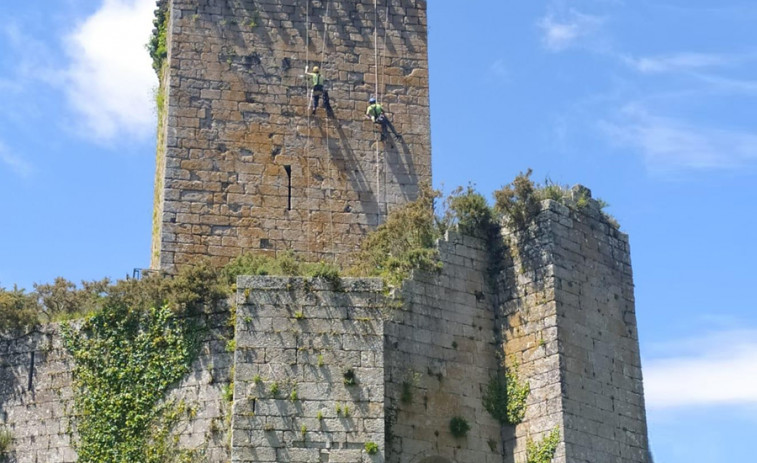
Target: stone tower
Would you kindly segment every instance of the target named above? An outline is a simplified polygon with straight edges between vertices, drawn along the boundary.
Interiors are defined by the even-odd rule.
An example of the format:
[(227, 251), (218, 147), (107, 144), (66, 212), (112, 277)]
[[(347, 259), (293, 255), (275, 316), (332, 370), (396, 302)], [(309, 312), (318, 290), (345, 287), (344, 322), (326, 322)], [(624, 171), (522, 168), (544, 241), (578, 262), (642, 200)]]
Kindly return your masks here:
[[(225, 303), (209, 305), (199, 317), (198, 353), (187, 375), (169, 390), (166, 403), (184, 402), (193, 410), (170, 430), (173, 444), (211, 463), (525, 463), (536, 447), (548, 454), (550, 463), (650, 463), (628, 236), (616, 229), (586, 188), (576, 187), (559, 199), (542, 201), (527, 224), (501, 226), (496, 234), (450, 230), (436, 245), (441, 266), (437, 272), (415, 271), (393, 295), (378, 278), (327, 279), (278, 276), (238, 277), (236, 295)], [(196, 257), (208, 257), (218, 266), (243, 252), (274, 253), (290, 249), (307, 258), (345, 262), (367, 231), (379, 225), (391, 208), (416, 198), (420, 184), (431, 181), (425, 0), (159, 0), (166, 17), (168, 57), (162, 72), (152, 267), (171, 272)], [(11, 338), (0, 337), (0, 428), (12, 434), (8, 463), (76, 462), (75, 365), (62, 340), (60, 325), (53, 323)], [(322, 67), (336, 114), (309, 113), (305, 66)], [(401, 140), (382, 142), (372, 123), (364, 119), (367, 98), (375, 94), (387, 105)], [(503, 420), (503, 400), (491, 401), (492, 391), (502, 397), (502, 377), (507, 378), (507, 420)], [(510, 395), (512, 385), (525, 385), (527, 394)], [(511, 403), (521, 410), (516, 420), (509, 417)]]
[[(291, 249), (308, 260), (344, 261), (366, 233), (377, 226), (392, 207), (416, 198), (419, 184), (431, 182), (426, 0), (164, 0), (158, 4), (167, 11), (167, 57), (160, 81), (164, 104), (160, 116), (153, 233), (152, 267), (168, 271), (201, 255), (219, 265), (244, 252), (274, 253)], [(306, 66), (321, 66), (335, 115), (329, 119), (321, 108), (311, 116)], [(376, 125), (365, 118), (368, 98), (376, 95), (386, 108), (401, 139), (381, 142)]]

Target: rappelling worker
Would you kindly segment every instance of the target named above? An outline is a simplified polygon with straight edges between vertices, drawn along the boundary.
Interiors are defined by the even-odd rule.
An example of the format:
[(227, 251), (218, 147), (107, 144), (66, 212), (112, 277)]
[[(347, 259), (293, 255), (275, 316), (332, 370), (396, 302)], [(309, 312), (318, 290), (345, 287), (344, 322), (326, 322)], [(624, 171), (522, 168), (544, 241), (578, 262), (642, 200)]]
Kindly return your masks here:
[(400, 139), (402, 137), (397, 132), (387, 117), (383, 108), (373, 96), (369, 100), (369, 105), (366, 112), (366, 117), (371, 119), (375, 124), (379, 124), (381, 127), (381, 141), (385, 140), (388, 132), (387, 129), (391, 130), (396, 139)]
[(328, 93), (324, 88), (324, 79), (318, 66), (314, 66), (313, 72), (310, 72), (307, 66), (304, 74), (311, 77), (312, 81), (312, 104), (313, 106), (311, 114), (315, 114), (318, 107), (321, 96), (323, 96), (323, 105), (329, 116), (332, 112)]

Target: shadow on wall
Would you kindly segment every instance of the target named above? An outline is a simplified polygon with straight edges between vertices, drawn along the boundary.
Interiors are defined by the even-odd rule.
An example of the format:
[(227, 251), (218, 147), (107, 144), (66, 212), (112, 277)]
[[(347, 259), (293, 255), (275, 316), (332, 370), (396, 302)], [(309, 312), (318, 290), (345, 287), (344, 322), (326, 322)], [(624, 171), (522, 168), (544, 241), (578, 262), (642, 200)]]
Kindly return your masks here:
[[(330, 160), (343, 175), (347, 177), (352, 185), (353, 191), (361, 192), (361, 206), (364, 211), (374, 210), (378, 211), (380, 206), (372, 188), (372, 182), (360, 168), (361, 164), (355, 154), (351, 146), (349, 137), (345, 132), (341, 122), (337, 119), (332, 119), (331, 122), (336, 130), (338, 135), (338, 140), (330, 139), (327, 148)], [(322, 139), (326, 139), (326, 134), (323, 127), (318, 124)], [(354, 166), (353, 170), (347, 167)]]
[(387, 143), (385, 151), (386, 163), (393, 175), (399, 186), (404, 199), (408, 201), (413, 201), (417, 199), (419, 190), (418, 178), (410, 148), (403, 138), (399, 138), (396, 142)]

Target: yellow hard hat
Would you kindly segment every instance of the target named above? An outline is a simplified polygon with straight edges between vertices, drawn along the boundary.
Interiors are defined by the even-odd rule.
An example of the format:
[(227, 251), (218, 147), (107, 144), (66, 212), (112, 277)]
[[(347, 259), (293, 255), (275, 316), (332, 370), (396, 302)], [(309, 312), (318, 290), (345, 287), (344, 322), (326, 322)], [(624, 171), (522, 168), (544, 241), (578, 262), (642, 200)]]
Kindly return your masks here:
[(320, 70), (321, 69), (317, 66), (316, 65), (313, 69), (314, 74), (315, 73), (318, 73)]

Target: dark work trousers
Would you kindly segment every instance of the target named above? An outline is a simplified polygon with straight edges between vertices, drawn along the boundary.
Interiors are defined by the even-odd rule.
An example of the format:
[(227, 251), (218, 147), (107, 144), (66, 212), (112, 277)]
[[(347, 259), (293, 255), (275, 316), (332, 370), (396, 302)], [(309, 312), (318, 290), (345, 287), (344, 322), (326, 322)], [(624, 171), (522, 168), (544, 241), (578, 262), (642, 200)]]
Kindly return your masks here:
[(332, 110), (331, 106), (328, 92), (324, 90), (323, 86), (319, 85), (314, 87), (313, 88), (313, 113), (317, 109), (319, 105), (320, 97), (323, 96), (323, 105), (326, 110), (330, 113)]
[(381, 140), (384, 141), (387, 137), (389, 131), (391, 131), (395, 138), (398, 139), (402, 138), (400, 134), (398, 134), (392, 123), (389, 120), (383, 113), (377, 119), (376, 117), (375, 123), (381, 125)]

